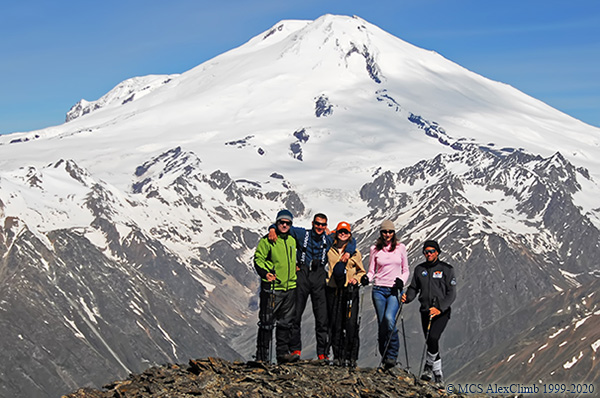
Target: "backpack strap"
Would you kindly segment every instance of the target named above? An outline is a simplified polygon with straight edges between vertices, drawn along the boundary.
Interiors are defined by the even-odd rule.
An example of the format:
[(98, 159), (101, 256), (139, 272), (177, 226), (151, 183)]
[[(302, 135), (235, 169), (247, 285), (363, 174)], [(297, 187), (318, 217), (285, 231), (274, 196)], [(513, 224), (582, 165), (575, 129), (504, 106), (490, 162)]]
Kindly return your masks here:
[(310, 230), (306, 230), (305, 232), (305, 236), (301, 247), (301, 251), (300, 264), (305, 266), (306, 262), (306, 253), (308, 248), (308, 244), (310, 235)]

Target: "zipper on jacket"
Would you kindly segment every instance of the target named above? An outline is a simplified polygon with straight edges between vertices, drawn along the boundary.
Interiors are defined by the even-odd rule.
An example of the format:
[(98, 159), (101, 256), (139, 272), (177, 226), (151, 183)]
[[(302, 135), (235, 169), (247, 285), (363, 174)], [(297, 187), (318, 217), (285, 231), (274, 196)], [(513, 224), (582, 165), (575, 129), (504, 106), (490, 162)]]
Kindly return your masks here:
[(288, 265), (288, 272), (286, 284), (286, 293), (289, 289), (289, 282), (291, 273), (290, 272), (290, 251), (287, 244), (287, 239), (285, 239), (284, 242), (286, 247), (286, 251), (287, 255), (286, 254)]

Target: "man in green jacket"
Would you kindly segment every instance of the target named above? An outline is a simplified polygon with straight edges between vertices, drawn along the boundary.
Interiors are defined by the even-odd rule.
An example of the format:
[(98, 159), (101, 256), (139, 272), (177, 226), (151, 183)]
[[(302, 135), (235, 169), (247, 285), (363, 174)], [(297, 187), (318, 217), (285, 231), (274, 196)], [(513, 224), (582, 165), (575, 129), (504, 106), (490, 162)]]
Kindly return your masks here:
[(291, 362), (299, 358), (295, 355), (291, 355), (290, 348), (291, 329), (295, 317), (296, 289), (296, 240), (289, 235), (293, 219), (292, 213), (287, 210), (281, 210), (276, 216), (276, 231), (279, 239), (271, 243), (265, 235), (259, 242), (254, 257), (254, 266), (261, 279), (261, 284), (256, 361), (270, 362), (272, 334), (273, 329), (276, 324), (276, 355), (278, 363)]

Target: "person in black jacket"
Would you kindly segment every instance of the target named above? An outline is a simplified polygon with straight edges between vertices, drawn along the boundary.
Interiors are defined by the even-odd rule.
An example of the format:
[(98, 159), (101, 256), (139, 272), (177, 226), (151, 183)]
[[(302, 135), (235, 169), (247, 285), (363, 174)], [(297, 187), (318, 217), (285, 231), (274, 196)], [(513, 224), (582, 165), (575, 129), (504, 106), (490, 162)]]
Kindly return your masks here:
[(426, 240), (423, 246), (423, 251), (426, 261), (416, 266), (412, 280), (406, 292), (402, 297), (402, 302), (409, 303), (418, 295), (423, 331), (426, 338), (427, 356), (421, 379), (428, 380), (434, 378), (436, 383), (443, 383), (442, 363), (439, 348), (439, 340), (450, 318), (451, 310), (451, 305), (454, 301), (456, 296), (456, 280), (453, 267), (445, 262), (440, 261), (438, 257), (441, 252), (438, 242), (432, 240)]

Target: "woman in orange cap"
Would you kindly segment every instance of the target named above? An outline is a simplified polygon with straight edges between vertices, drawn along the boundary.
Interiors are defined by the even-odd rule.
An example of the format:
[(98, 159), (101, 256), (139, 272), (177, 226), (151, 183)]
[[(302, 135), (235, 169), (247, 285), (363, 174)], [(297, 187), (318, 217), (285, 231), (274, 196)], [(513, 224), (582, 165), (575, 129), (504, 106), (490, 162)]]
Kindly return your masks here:
[(330, 337), (329, 341), (333, 349), (334, 361), (335, 365), (355, 367), (358, 356), (359, 344), (359, 327), (358, 323), (359, 303), (359, 282), (366, 272), (362, 263), (362, 255), (357, 249), (347, 262), (342, 262), (341, 258), (351, 238), (351, 225), (346, 222), (341, 222), (336, 226), (334, 242), (327, 254), (328, 262), (328, 277), (326, 291)]

